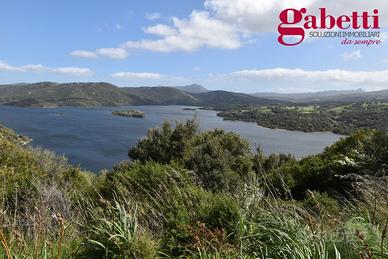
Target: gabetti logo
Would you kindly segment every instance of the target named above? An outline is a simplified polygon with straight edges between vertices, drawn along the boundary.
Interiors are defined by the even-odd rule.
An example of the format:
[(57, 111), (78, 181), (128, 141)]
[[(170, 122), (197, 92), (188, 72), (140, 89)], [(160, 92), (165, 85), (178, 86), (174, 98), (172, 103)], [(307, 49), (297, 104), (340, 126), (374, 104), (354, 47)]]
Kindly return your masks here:
[[(336, 17), (327, 13), (326, 8), (319, 8), (319, 16), (313, 15), (307, 15), (307, 8), (302, 8), (299, 10), (290, 8), (282, 11), (279, 16), (281, 23), (278, 27), (278, 31), (280, 35), (278, 38), (278, 42), (286, 46), (294, 46), (303, 42), (306, 36), (306, 30), (337, 30), (341, 31), (350, 30), (354, 30), (358, 31), (363, 30), (375, 30), (380, 29), (379, 22), (379, 10), (375, 9), (372, 14), (365, 12), (360, 13), (356, 12), (353, 12), (349, 15), (343, 15)], [(342, 37), (347, 37), (345, 33)], [(310, 36), (314, 37), (313, 32)], [(366, 34), (362, 34), (359, 38)], [(377, 37), (377, 35), (373, 37)]]

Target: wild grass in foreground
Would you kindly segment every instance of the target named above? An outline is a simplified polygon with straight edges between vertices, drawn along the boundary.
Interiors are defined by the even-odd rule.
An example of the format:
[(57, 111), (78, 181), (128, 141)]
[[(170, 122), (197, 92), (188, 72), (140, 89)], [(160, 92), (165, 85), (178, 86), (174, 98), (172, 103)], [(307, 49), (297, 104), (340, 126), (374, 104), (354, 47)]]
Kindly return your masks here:
[(7, 139), (0, 140), (0, 255), (4, 258), (217, 258), (388, 258), (387, 230), (388, 226), (388, 184), (385, 172), (388, 159), (388, 134), (371, 131), (361, 131), (329, 147), (321, 154), (298, 161), (287, 155), (277, 155), (265, 156), (260, 150), (252, 154), (246, 141), (235, 134), (217, 130), (201, 133), (193, 120), (173, 127), (166, 122), (161, 129), (151, 129), (146, 137), (130, 148), (129, 154), (133, 160), (120, 163), (111, 170), (102, 172), (98, 175), (85, 172), (67, 163), (66, 159), (46, 150), (24, 147)]

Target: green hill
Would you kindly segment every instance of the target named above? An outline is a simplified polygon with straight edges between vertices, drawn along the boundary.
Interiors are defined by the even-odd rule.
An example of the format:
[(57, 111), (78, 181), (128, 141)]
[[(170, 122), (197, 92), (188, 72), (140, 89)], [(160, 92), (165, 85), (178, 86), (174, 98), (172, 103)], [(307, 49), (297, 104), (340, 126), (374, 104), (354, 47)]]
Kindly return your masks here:
[(0, 103), (7, 105), (27, 107), (45, 107), (68, 106), (113, 106), (133, 104), (135, 102), (117, 87), (111, 84), (105, 83), (70, 83), (60, 84), (49, 82), (41, 82), (41, 83), (18, 85), (14, 85), (4, 86), (0, 88)]
[(203, 93), (208, 92), (210, 91), (201, 85), (195, 84), (190, 84), (192, 85), (180, 86), (174, 86), (174, 88), (190, 93)]
[(357, 89), (355, 90), (348, 90), (326, 91), (317, 92), (297, 93), (259, 93), (253, 94), (253, 96), (271, 99), (291, 102), (298, 103), (308, 103), (319, 104), (323, 103), (330, 104), (338, 104), (358, 102), (375, 101), (375, 100), (382, 101), (388, 101), (388, 90), (384, 90), (367, 92), (361, 89)]
[[(281, 102), (240, 93), (236, 93), (224, 91), (215, 91), (199, 93), (190, 93), (186, 91), (189, 88), (180, 89), (162, 86), (158, 87), (126, 87), (120, 88), (114, 85), (102, 82), (98, 83), (67, 83), (61, 84), (50, 82), (39, 82), (41, 83), (5, 85), (0, 86), (0, 104), (13, 106), (28, 107), (47, 107), (70, 106), (113, 106), (136, 105), (189, 105), (200, 106), (222, 110), (234, 108), (234, 107), (271, 104)], [(193, 87), (198, 90), (198, 86), (192, 84), (191, 88)]]
[(188, 93), (174, 88), (169, 87), (165, 87), (160, 87), (130, 87), (120, 88), (127, 96), (134, 100), (136, 104), (141, 105), (195, 105), (199, 104), (199, 100), (194, 97)]
[(276, 101), (269, 99), (252, 96), (247, 94), (222, 91), (214, 91), (203, 93), (197, 94), (193, 94), (193, 96), (200, 100), (201, 105), (207, 107), (211, 107), (217, 110), (227, 110), (238, 107), (242, 107), (262, 105), (266, 105), (278, 103), (282, 103), (282, 101)]

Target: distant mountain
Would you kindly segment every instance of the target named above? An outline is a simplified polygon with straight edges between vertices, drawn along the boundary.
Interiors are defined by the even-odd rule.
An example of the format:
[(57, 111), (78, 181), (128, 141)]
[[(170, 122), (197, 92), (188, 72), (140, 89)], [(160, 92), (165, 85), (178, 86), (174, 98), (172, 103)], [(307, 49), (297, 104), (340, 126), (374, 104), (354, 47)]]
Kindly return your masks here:
[(189, 93), (203, 93), (208, 92), (210, 91), (201, 85), (195, 84), (190, 84), (192, 85), (182, 86), (177, 86), (173, 87), (179, 90)]
[(125, 87), (119, 89), (123, 92), (137, 104), (140, 105), (199, 105), (199, 100), (194, 97), (190, 94), (180, 90), (170, 87)]
[(329, 102), (336, 102), (340, 103), (353, 102), (359, 102), (372, 101), (374, 100), (379, 101), (388, 102), (388, 90), (382, 90), (380, 91), (366, 92), (350, 94), (346, 95), (338, 96), (334, 96), (327, 100)]
[(284, 101), (275, 101), (271, 99), (265, 98), (256, 97), (251, 95), (241, 93), (237, 93), (224, 91), (218, 90), (220, 91), (213, 91), (205, 93), (193, 94), (193, 96), (197, 98), (200, 102), (202, 106), (211, 107), (217, 110), (226, 110), (231, 108), (249, 106), (264, 105), (268, 105), (277, 103), (281, 103)]
[[(264, 98), (255, 97), (247, 94), (229, 92), (225, 91), (208, 91), (200, 93), (192, 93), (171, 87), (128, 87), (120, 88), (108, 83), (67, 83), (61, 84), (50, 82), (39, 82), (41, 83), (4, 85), (0, 86), (0, 104), (6, 105), (28, 107), (46, 107), (69, 106), (113, 106), (136, 105), (183, 105), (200, 106), (219, 110), (223, 110), (237, 107), (241, 107), (279, 103), (281, 101), (275, 101)], [(198, 90), (204, 90), (198, 85), (185, 86), (185, 89)]]
[(39, 82), (41, 83), (13, 85), (5, 86), (0, 87), (0, 103), (7, 105), (29, 107), (45, 107), (68, 106), (113, 106), (135, 104), (134, 100), (124, 93), (117, 87), (108, 83), (71, 83), (59, 84), (51, 82)]
[(365, 96), (366, 92), (361, 89), (355, 90), (331, 91), (312, 92), (304, 93), (284, 93), (286, 94), (278, 93), (257, 93), (253, 94), (253, 96), (272, 99), (277, 100), (295, 102), (322, 102), (333, 101), (333, 98), (339, 100), (344, 99), (342, 100), (348, 99), (354, 97), (361, 97)]
[(114, 85), (103, 82), (79, 83), (66, 83), (60, 84), (52, 82), (41, 82), (29, 84), (25, 83), (20, 84), (0, 85), (0, 104), (7, 105), (27, 107), (46, 107), (69, 106), (113, 106), (136, 105), (184, 105), (201, 106), (207, 108), (212, 108), (218, 110), (228, 110), (228, 109), (262, 105), (269, 105), (285, 103), (293, 103), (334, 104), (351, 103), (376, 100), (381, 101), (388, 102), (388, 90), (370, 92), (366, 92), (361, 89), (346, 91), (327, 91), (311, 93), (294, 93), (290, 94), (270, 93), (257, 93), (252, 95), (225, 91), (209, 91), (205, 88), (199, 85), (191, 85), (179, 87), (168, 87), (164, 86), (156, 87), (128, 87), (120, 88)]

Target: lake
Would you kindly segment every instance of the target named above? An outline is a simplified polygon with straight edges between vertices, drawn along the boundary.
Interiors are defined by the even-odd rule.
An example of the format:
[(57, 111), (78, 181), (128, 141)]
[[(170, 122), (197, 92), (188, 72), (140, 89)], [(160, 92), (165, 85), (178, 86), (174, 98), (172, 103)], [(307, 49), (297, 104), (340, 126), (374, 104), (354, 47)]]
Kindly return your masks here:
[[(183, 110), (184, 106), (136, 106), (120, 107), (76, 108), (72, 107), (45, 109), (23, 108), (0, 106), (0, 124), (13, 129), (19, 134), (28, 136), (33, 139), (32, 145), (39, 146), (52, 150), (59, 154), (65, 154), (73, 164), (78, 164), (84, 169), (96, 171), (106, 168), (110, 168), (116, 163), (127, 158), (127, 152), (130, 145), (135, 144), (140, 137), (144, 136), (149, 128), (160, 126), (166, 120), (173, 121), (183, 121), (196, 116), (200, 123), (201, 130), (220, 128), (238, 133), (249, 141), (253, 149), (260, 145), (266, 154), (275, 153), (290, 153), (299, 158), (320, 152), (326, 147), (338, 140), (341, 136), (330, 133), (309, 133), (270, 129), (261, 127), (253, 123), (233, 121), (225, 121), (216, 115), (216, 111), (198, 110), (194, 111), (188, 110)], [(113, 110), (138, 109), (145, 113), (145, 119), (123, 117), (111, 115)]]

